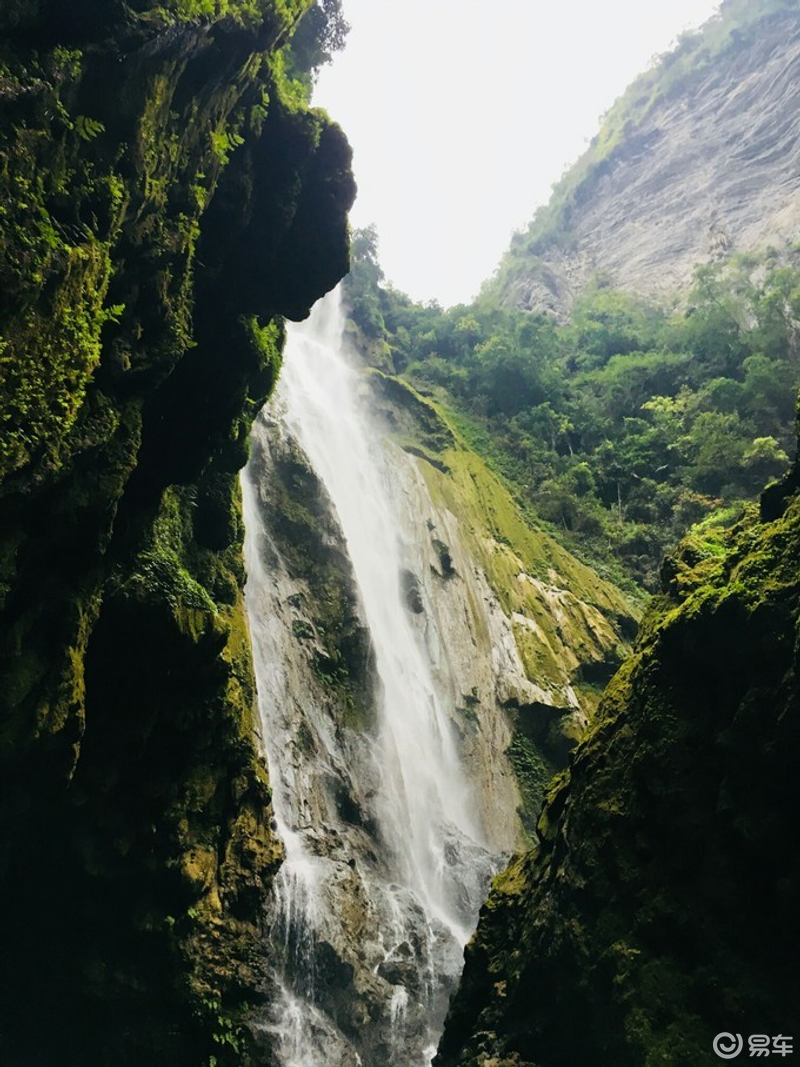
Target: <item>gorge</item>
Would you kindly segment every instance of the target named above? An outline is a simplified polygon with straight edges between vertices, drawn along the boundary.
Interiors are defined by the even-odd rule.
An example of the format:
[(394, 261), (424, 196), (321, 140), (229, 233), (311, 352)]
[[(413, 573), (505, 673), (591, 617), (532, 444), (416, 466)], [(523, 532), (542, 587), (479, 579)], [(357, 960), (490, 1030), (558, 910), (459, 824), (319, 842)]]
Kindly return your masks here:
[(345, 35), (336, 0), (113, 0), (12, 0), (0, 9), (0, 649), (0, 1060), (15, 1067), (172, 1064), (176, 1067), (641, 1067), (713, 1065), (715, 1033), (793, 1035), (799, 1023), (797, 805), (800, 466), (792, 460), (800, 369), (800, 271), (794, 114), (799, 16), (788, 0), (726, 0), (717, 19), (642, 76), (472, 305), (417, 305), (383, 280), (374, 233), (349, 230), (355, 187), (345, 133), (308, 99), (315, 71)]

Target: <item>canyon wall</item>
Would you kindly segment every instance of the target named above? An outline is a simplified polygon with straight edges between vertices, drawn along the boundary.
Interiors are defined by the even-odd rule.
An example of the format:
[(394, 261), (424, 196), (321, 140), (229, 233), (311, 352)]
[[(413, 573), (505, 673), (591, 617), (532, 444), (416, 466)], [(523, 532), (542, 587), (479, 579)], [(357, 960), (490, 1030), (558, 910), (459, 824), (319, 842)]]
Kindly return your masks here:
[(786, 4), (776, 0), (760, 19), (754, 4), (749, 23), (738, 26), (728, 3), (719, 17), (635, 82), (611, 111), (592, 146), (554, 189), (553, 202), (534, 219), (528, 230), (515, 236), (495, 282), (507, 303), (566, 317), (576, 297), (594, 281), (650, 296), (685, 296), (696, 264), (719, 261), (734, 252), (774, 247), (778, 252), (794, 245), (800, 236), (800, 150), (793, 118), (800, 106), (800, 16)]
[(354, 196), (348, 142), (324, 114), (308, 110), (287, 69), (284, 41), (308, 4), (260, 2), (99, 4), (20, 1), (2, 7), (0, 60), (0, 366), (0, 507), (0, 777), (0, 896), (4, 918), (0, 1048), (6, 1063), (250, 1063), (259, 1037), (249, 1024), (262, 999), (263, 898), (281, 859), (270, 825), (270, 786), (254, 732), (254, 683), (243, 598), (242, 526), (238, 472), (245, 461), (250, 424), (275, 382), (282, 345), (281, 315), (299, 317), (348, 270), (347, 212)]

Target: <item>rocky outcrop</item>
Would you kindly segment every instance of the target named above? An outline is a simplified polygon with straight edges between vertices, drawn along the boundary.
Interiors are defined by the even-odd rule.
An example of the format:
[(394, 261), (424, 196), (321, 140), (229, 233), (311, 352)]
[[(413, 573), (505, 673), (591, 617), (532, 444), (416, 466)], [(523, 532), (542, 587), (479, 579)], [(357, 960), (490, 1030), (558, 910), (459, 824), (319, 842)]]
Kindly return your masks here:
[[(639, 616), (622, 594), (523, 517), (502, 483), (455, 433), (440, 410), (401, 379), (371, 371), (372, 406), (386, 434), (406, 453), (406, 475), (401, 479), (409, 530), (427, 530), (427, 538), (415, 538), (418, 557), (415, 573), (428, 585), (439, 659), (454, 665), (461, 691), (452, 694), (453, 706), (460, 710), (458, 726), (484, 814), (490, 825), (507, 827), (509, 806), (518, 809), (524, 837), (535, 838), (535, 826), (546, 787), (554, 772), (561, 769), (593, 715), (602, 687), (626, 656)], [(505, 830), (502, 847), (512, 847), (523, 839), (510, 839)]]
[(796, 905), (800, 876), (793, 840), (797, 811), (794, 765), (799, 741), (797, 631), (800, 614), (800, 504), (797, 469), (784, 486), (765, 495), (761, 517), (753, 513), (732, 530), (688, 537), (663, 569), (663, 591), (647, 614), (634, 653), (607, 688), (595, 725), (573, 756), (568, 774), (554, 783), (539, 824), (541, 847), (516, 859), (496, 881), (467, 954), (463, 985), (453, 1003), (436, 1063), (442, 1067), (488, 1064), (570, 1067), (581, 1062), (606, 1067), (716, 1063), (711, 1042), (720, 1031), (743, 1035), (795, 1033), (799, 990), (794, 947), (800, 935)]
[[(655, 297), (686, 292), (696, 264), (716, 261), (738, 250), (790, 247), (800, 236), (800, 152), (792, 119), (800, 104), (800, 15), (778, 1), (767, 6), (779, 9), (758, 20), (754, 4), (749, 26), (727, 30), (734, 4), (723, 5), (723, 16), (710, 22), (697, 42), (688, 41), (635, 83), (612, 112), (592, 147), (556, 188), (553, 202), (532, 224), (528, 233), (516, 236), (501, 270), (503, 298), (520, 306), (565, 316), (575, 299), (597, 275), (612, 286)], [(720, 38), (728, 43), (714, 56)]]
[(270, 785), (254, 740), (252, 667), (243, 602), (242, 528), (238, 483), (250, 422), (275, 381), (283, 341), (279, 315), (299, 316), (347, 270), (346, 213), (354, 196), (348, 143), (324, 115), (305, 110), (276, 53), (307, 3), (130, 4), (20, 0), (2, 9), (0, 165), (0, 382), (2, 527), (0, 531), (0, 838), (0, 896), (4, 918), (0, 1048), (5, 1063), (250, 1063), (255, 1039), (247, 1021), (262, 996), (263, 899), (281, 854), (269, 824)]

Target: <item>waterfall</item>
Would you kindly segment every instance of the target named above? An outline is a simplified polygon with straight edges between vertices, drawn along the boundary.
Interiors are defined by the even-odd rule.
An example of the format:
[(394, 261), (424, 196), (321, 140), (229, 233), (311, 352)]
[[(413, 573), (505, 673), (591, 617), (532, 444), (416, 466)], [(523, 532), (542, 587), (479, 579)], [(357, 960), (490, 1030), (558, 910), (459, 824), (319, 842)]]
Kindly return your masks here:
[[(460, 972), (464, 945), (471, 934), (496, 861), (487, 846), (453, 729), (453, 707), (431, 664), (431, 622), (422, 605), (411, 611), (402, 576), (408, 576), (414, 531), (403, 516), (403, 454), (386, 446), (365, 401), (364, 373), (347, 355), (340, 295), (336, 291), (317, 304), (306, 323), (290, 327), (280, 382), (274, 398), (254, 428), (252, 458), (243, 476), (248, 580), (246, 594), (252, 635), (264, 746), (274, 793), (275, 818), (286, 856), (275, 882), (269, 951), (275, 985), (273, 1011), (263, 1024), (280, 1067), (372, 1066), (420, 1067), (431, 1062), (449, 998)], [(299, 615), (307, 601), (324, 595), (283, 551), (274, 526), (283, 520), (268, 502), (276, 448), (293, 457), (291, 470), (311, 470), (349, 560), (355, 613), (366, 636), (367, 699), (375, 713), (355, 725), (348, 720), (336, 675), (320, 675), (322, 633)], [(330, 528), (319, 533), (322, 559), (330, 549)]]

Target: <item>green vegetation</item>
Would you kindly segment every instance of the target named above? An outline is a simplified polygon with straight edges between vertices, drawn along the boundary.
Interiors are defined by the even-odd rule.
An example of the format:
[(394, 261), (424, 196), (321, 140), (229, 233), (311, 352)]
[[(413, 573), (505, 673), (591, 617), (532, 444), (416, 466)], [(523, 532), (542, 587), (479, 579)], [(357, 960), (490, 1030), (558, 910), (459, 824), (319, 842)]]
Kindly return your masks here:
[(784, 474), (794, 445), (794, 399), (800, 379), (800, 256), (788, 266), (773, 256), (738, 256), (721, 265), (699, 267), (685, 310), (674, 311), (599, 285), (577, 300), (571, 322), (561, 326), (546, 316), (500, 307), (486, 300), (444, 311), (435, 304), (419, 305), (390, 288), (382, 287), (374, 232), (364, 231), (354, 240), (354, 266), (347, 283), (353, 321), (376, 353), (419, 390), (437, 399), (467, 442), (503, 475), (523, 509), (545, 521), (560, 541), (619, 582), (655, 589), (661, 559), (690, 525), (711, 517), (731, 521), (767, 481)]
[[(291, 40), (270, 55), (254, 53), (244, 62), (237, 85), (215, 94), (199, 93), (182, 116), (171, 107), (184, 67), (168, 63), (156, 74), (144, 72), (126, 90), (139, 109), (135, 127), (124, 132), (128, 144), (115, 144), (120, 118), (104, 99), (91, 102), (103, 117), (80, 110), (88, 59), (83, 50), (58, 45), (42, 53), (0, 47), (0, 95), (5, 103), (0, 125), (0, 479), (33, 463), (57, 469), (63, 461), (63, 443), (78, 421), (87, 387), (99, 365), (102, 341), (128, 312), (124, 324), (170, 363), (192, 345), (192, 276), (201, 218), (225, 169), (247, 136), (260, 136), (270, 108), (270, 94), (287, 109), (304, 114), (314, 72), (343, 43), (347, 30), (337, 0), (268, 3), (264, 0), (176, 0), (168, 5), (136, 4), (140, 23), (169, 18), (253, 25), (268, 17), (276, 35), (285, 39), (302, 14), (298, 46)], [(140, 290), (140, 279), (114, 276), (113, 253), (122, 236), (139, 247), (149, 246), (150, 300), (164, 309), (161, 337), (148, 336), (147, 326), (156, 316), (138, 316), (130, 289)], [(136, 183), (129, 182), (131, 166), (141, 175)], [(124, 298), (109, 301), (110, 287)]]
[[(15, 921), (5, 940), (0, 997), (0, 1058), (5, 1062), (116, 1062), (241, 1065), (264, 1061), (248, 1015), (261, 1010), (265, 896), (281, 855), (270, 822), (268, 779), (256, 742), (255, 691), (243, 596), (242, 523), (237, 473), (246, 459), (248, 428), (276, 381), (284, 338), (282, 314), (301, 315), (345, 273), (348, 255), (347, 212), (354, 196), (347, 141), (324, 113), (306, 108), (311, 71), (290, 55), (289, 37), (309, 0), (132, 0), (129, 4), (18, 0), (0, 6), (0, 297), (0, 749), (0, 895)], [(331, 3), (313, 39), (324, 42)], [(43, 1016), (38, 1009), (46, 988), (54, 1007)], [(306, 48), (311, 67), (325, 55)]]
[(798, 976), (792, 948), (799, 934), (796, 902), (800, 873), (796, 855), (785, 847), (795, 825), (795, 761), (800, 729), (795, 639), (800, 611), (800, 507), (796, 466), (766, 516), (752, 508), (733, 528), (692, 534), (664, 567), (664, 593), (653, 600), (633, 653), (607, 688), (592, 728), (573, 756), (569, 771), (553, 782), (539, 823), (540, 844), (496, 879), (476, 934), (467, 949), (465, 972), (446, 1027), (436, 1067), (498, 1063), (596, 1064), (600, 1067), (689, 1067), (708, 1062), (713, 1036), (723, 1030), (746, 1033), (756, 1015), (764, 1032), (778, 1031), (797, 1008)]
[(340, 0), (317, 0), (309, 8), (297, 27), (290, 42), (291, 69), (293, 76), (300, 78), (309, 89), (313, 83), (320, 67), (331, 60), (334, 53), (343, 48), (350, 28), (344, 17)]
[(218, 23), (225, 20), (236, 26), (249, 29), (257, 29), (266, 21), (284, 21), (291, 26), (309, 5), (312, 0), (163, 0), (159, 3), (154, 3), (149, 0), (134, 0), (130, 7), (139, 13), (140, 19), (154, 23), (195, 22)]

